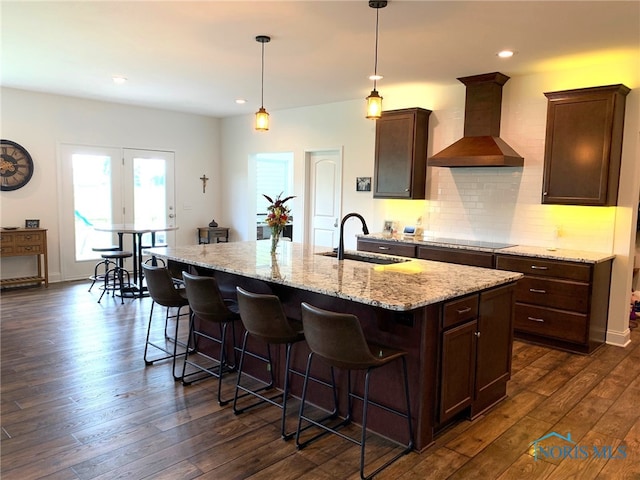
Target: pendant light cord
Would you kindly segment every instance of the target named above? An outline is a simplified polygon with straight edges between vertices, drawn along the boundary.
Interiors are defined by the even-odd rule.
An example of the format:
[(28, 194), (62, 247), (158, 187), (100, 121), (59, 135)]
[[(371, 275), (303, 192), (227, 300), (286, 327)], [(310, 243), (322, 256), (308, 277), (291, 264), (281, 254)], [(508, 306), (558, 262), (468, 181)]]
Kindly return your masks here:
[(262, 42), (262, 63), (261, 84), (261, 108), (265, 107), (264, 106), (264, 42)]
[(379, 8), (376, 8), (376, 24), (375, 47), (374, 70), (374, 82), (373, 89), (376, 90), (377, 78), (377, 74), (378, 52), (378, 40), (379, 18)]

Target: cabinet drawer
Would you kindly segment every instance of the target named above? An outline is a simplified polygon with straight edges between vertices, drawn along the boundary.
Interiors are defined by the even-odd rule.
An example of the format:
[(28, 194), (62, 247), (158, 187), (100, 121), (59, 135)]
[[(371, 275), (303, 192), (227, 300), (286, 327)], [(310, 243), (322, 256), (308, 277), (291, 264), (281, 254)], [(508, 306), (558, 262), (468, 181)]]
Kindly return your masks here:
[(583, 344), (587, 342), (588, 336), (588, 323), (587, 315), (548, 308), (537, 307), (516, 303), (514, 329), (520, 331), (548, 337), (552, 337), (571, 342)]
[(453, 249), (434, 247), (430, 247), (418, 246), (417, 253), (418, 258), (423, 259), (466, 265), (489, 268), (493, 268), (494, 258), (492, 253), (472, 251), (463, 249)]
[(42, 253), (42, 244), (33, 244), (29, 245), (25, 244), (16, 244), (14, 250), (15, 254), (20, 255), (33, 255)]
[(402, 244), (395, 242), (375, 242), (358, 239), (357, 246), (357, 250), (379, 253), (416, 258), (415, 257), (416, 245)]
[(24, 233), (16, 234), (15, 237), (16, 244), (22, 244), (31, 245), (41, 243), (43, 239), (42, 233)]
[(476, 318), (478, 314), (478, 295), (472, 295), (445, 304), (443, 314), (443, 328), (445, 329)]
[(4, 256), (9, 256), (14, 255), (15, 249), (15, 248), (13, 244), (9, 244), (5, 245), (4, 244), (0, 246), (0, 254)]
[(529, 257), (521, 257), (502, 255), (496, 256), (496, 268), (502, 270), (515, 271), (530, 275), (535, 275), (556, 278), (561, 278), (586, 282), (590, 282), (591, 268), (589, 265), (540, 259)]
[(11, 233), (3, 233), (0, 237), (0, 245), (4, 246), (12, 244), (14, 239), (14, 235)]
[(537, 277), (526, 276), (517, 282), (516, 293), (516, 302), (527, 303), (556, 308), (575, 311), (588, 314), (589, 284), (568, 281), (564, 280), (555, 280)]

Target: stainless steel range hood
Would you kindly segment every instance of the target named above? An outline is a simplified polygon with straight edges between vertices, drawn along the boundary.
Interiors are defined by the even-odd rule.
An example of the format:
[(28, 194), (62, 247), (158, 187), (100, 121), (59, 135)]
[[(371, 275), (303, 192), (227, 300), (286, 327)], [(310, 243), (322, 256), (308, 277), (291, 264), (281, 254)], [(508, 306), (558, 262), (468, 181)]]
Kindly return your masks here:
[(502, 98), (502, 87), (508, 81), (509, 77), (498, 72), (459, 78), (457, 79), (467, 87), (465, 106), (464, 137), (428, 159), (428, 166), (451, 167), (523, 166), (524, 159), (500, 137), (501, 106)]

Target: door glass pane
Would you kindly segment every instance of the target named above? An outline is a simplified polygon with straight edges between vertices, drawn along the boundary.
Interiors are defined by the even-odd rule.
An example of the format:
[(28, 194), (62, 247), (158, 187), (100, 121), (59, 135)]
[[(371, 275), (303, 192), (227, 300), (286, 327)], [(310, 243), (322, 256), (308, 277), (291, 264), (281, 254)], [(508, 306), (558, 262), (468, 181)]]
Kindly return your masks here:
[[(133, 158), (134, 201), (134, 221), (136, 225), (149, 226), (166, 226), (167, 215), (166, 186), (167, 165), (163, 159), (147, 158)], [(167, 243), (166, 232), (158, 232), (154, 243), (163, 245)], [(142, 241), (143, 245), (148, 246), (152, 244), (151, 234), (145, 234)]]
[(111, 157), (101, 155), (74, 154), (72, 158), (73, 184), (73, 196), (75, 220), (75, 257), (76, 261), (90, 260), (99, 258), (99, 254), (92, 251), (92, 247), (99, 246), (110, 246), (112, 242), (110, 233), (94, 231), (94, 225), (113, 223), (111, 189)]

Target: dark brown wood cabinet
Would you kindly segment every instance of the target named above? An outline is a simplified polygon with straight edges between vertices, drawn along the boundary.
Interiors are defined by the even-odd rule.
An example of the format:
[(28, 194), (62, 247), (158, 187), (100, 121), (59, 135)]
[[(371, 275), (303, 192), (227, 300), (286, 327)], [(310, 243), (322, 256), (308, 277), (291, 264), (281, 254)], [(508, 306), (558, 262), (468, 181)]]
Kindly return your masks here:
[(436, 261), (489, 268), (494, 268), (494, 257), (493, 253), (455, 248), (425, 246), (420, 245), (417, 249), (417, 258)]
[(426, 176), (428, 133), (428, 122), (431, 111), (420, 108), (411, 108), (396, 110), (384, 111), (380, 119), (376, 120), (374, 198), (422, 199), (426, 199)]
[(631, 89), (621, 84), (606, 86), (545, 93), (548, 101), (542, 200), (542, 204), (555, 204), (609, 206), (616, 205), (617, 201), (622, 145), (626, 96)]
[(469, 418), (474, 418), (481, 414), (501, 400), (506, 397), (506, 386), (511, 374), (511, 354), (513, 339), (514, 299), (515, 293), (513, 284), (468, 296), (445, 303), (442, 312), (442, 323), (440, 365), (439, 400), (437, 415), (439, 425), (444, 425), (458, 414), (466, 411)]
[(591, 264), (505, 255), (496, 255), (496, 268), (503, 270), (517, 271), (525, 274), (524, 278), (518, 281), (516, 289), (515, 327), (516, 337), (578, 353), (590, 353), (605, 342), (609, 301), (609, 289), (612, 264), (612, 260)]
[(358, 237), (357, 242), (357, 250), (371, 252), (415, 258), (416, 254), (416, 245), (394, 241), (375, 240)]

